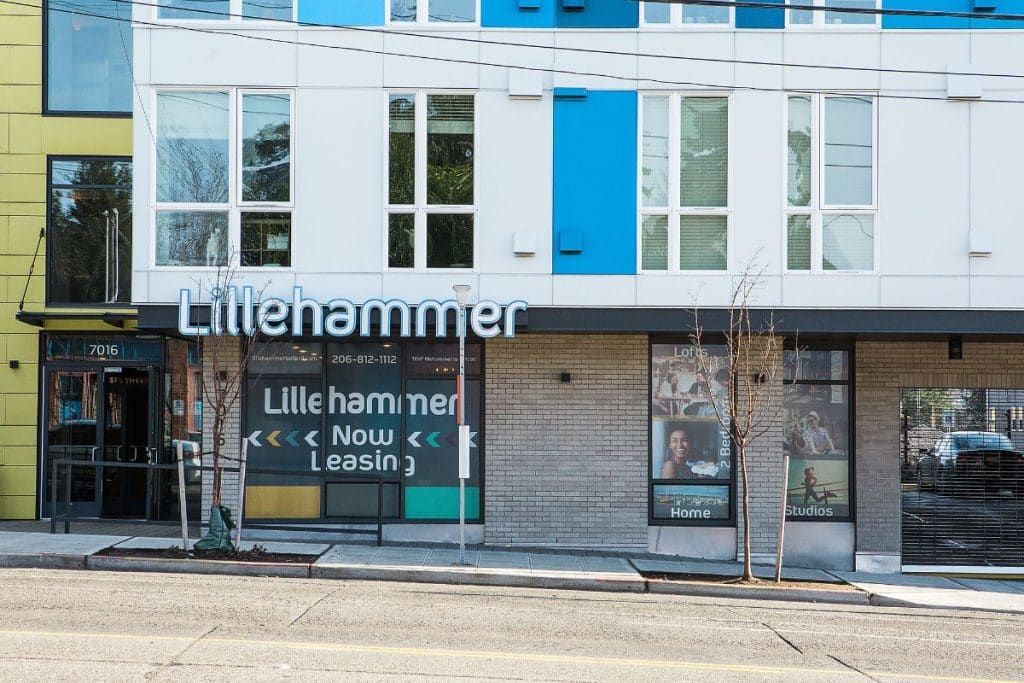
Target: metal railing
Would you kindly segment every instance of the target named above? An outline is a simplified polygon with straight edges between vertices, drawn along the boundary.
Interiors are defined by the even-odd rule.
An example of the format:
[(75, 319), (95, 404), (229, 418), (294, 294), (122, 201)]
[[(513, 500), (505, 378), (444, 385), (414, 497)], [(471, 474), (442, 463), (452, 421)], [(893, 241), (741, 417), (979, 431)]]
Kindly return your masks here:
[[(103, 518), (102, 523), (165, 526), (182, 525), (183, 533), (187, 538), (187, 511), (183, 493), (183, 472), (215, 472), (212, 466), (194, 465), (178, 460), (168, 463), (100, 461), (69, 459), (55, 459), (50, 461), (51, 471), (50, 494), (50, 534), (56, 534), (58, 521), (63, 521), (63, 533), (69, 534), (72, 520), (80, 521), (84, 518), (71, 514), (74, 504), (71, 500), (72, 468), (77, 467), (126, 470), (145, 470), (147, 474), (146, 501), (147, 518), (150, 509), (153, 477), (155, 472), (168, 471), (179, 471), (180, 520), (166, 520)], [(399, 482), (385, 482), (384, 477), (348, 477), (323, 474), (324, 483), (361, 484), (376, 484), (377, 494), (376, 529), (347, 528), (273, 523), (245, 522), (246, 529), (280, 530), (338, 534), (375, 535), (377, 546), (383, 546), (383, 500), (385, 483), (393, 486)], [(245, 467), (219, 467), (221, 474), (272, 475), (282, 477), (299, 477), (308, 479), (310, 474), (291, 470)], [(65, 467), (63, 479), (63, 500), (58, 500), (61, 467)], [(63, 505), (63, 514), (57, 514), (58, 501)], [(240, 526), (242, 519), (242, 510), (238, 511)]]

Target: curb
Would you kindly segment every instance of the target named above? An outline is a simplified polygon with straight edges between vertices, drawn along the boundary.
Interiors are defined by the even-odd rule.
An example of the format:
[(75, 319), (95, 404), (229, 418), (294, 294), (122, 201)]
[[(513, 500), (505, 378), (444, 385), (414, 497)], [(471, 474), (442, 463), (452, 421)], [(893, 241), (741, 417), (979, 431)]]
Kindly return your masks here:
[(27, 568), (50, 569), (87, 569), (87, 556), (83, 554), (41, 553), (21, 554), (11, 553), (9, 554), (0, 554), (0, 568)]
[(311, 578), (339, 579), (376, 580), (464, 585), (504, 586), (513, 587), (644, 593), (646, 589), (646, 581), (640, 577), (632, 578), (620, 578), (613, 576), (596, 574), (590, 577), (583, 577), (552, 574), (510, 574), (477, 570), (471, 571), (385, 566), (369, 567), (353, 565), (336, 566), (319, 566), (314, 564), (311, 568)]
[(836, 604), (870, 606), (869, 596), (863, 592), (847, 592), (792, 588), (765, 588), (712, 584), (688, 583), (684, 584), (650, 578), (648, 582), (648, 592), (654, 594), (666, 594), (692, 596), (797, 602), (810, 602), (824, 604)]
[(84, 568), (92, 570), (172, 573), (249, 576), (264, 576), (282, 578), (310, 578), (310, 564), (261, 563), (192, 559), (169, 559), (135, 558), (100, 556), (89, 556), (83, 564)]

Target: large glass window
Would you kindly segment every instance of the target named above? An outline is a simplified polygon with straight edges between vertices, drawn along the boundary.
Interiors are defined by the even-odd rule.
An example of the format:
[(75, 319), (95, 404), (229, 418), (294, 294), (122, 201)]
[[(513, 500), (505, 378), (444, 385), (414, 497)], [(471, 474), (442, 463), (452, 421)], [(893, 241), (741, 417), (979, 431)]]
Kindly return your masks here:
[(825, 26), (840, 27), (866, 28), (876, 27), (878, 20), (878, 14), (874, 12), (854, 12), (828, 11), (828, 8), (841, 8), (875, 10), (880, 4), (876, 0), (814, 0), (814, 2), (800, 3), (806, 5), (812, 4), (824, 9), (819, 10), (799, 9), (789, 9), (789, 26)]
[(787, 207), (785, 235), (786, 239), (787, 269), (792, 272), (857, 271), (874, 271), (876, 221), (874, 99), (866, 96), (825, 96), (797, 95), (788, 97), (787, 154)]
[(695, 347), (688, 342), (651, 344), (651, 519), (657, 522), (728, 523), (733, 519), (733, 457), (730, 431), (722, 428), (715, 410), (716, 405), (721, 414), (727, 415), (730, 400), (728, 356), (723, 346), (706, 346), (704, 363), (700, 361)]
[(784, 351), (784, 382), (783, 449), (791, 456), (787, 485), (787, 518), (799, 520), (837, 521), (852, 519), (851, 472), (850, 351), (814, 347)]
[(58, 113), (65, 112), (106, 114), (130, 114), (132, 110), (133, 85), (131, 69), (132, 55), (131, 4), (112, 0), (65, 0), (59, 3), (46, 3), (46, 111)]
[(729, 101), (727, 97), (652, 95), (643, 96), (641, 109), (642, 129), (641, 152), (640, 268), (646, 272), (719, 271), (728, 269), (729, 146), (728, 141)]
[(474, 264), (475, 204), (475, 122), (474, 99), (473, 95), (410, 93), (389, 95), (389, 170), (387, 215), (388, 268), (441, 269), (472, 268)]
[(432, 23), (472, 23), (477, 21), (477, 0), (390, 0), (390, 9), (389, 18), (391, 23), (412, 23), (416, 22), (425, 24)]
[[(287, 266), (291, 265), (292, 206), (292, 102), (290, 93), (255, 91), (170, 91), (157, 94), (155, 262), (156, 266), (220, 266), (236, 262), (243, 266)], [(232, 139), (232, 115), (238, 115), (237, 135)], [(240, 159), (240, 170), (233, 174), (234, 160)]]
[(729, 26), (733, 23), (732, 8), (669, 2), (662, 1), (641, 2), (641, 25), (656, 26), (668, 26), (672, 25), (689, 27), (694, 26)]
[(131, 161), (124, 159), (54, 159), (49, 164), (50, 197), (48, 211), (46, 289), (48, 302), (52, 304), (127, 304), (131, 298), (131, 249), (132, 219), (131, 196), (132, 170)]
[(226, 20), (230, 17), (230, 0), (161, 0), (158, 14), (160, 19)]
[[(275, 342), (267, 345), (250, 363), (246, 421), (250, 473), (247, 477), (247, 516), (265, 518), (361, 518), (377, 516), (378, 480), (382, 491), (381, 506), (385, 517), (421, 520), (457, 520), (459, 495), (456, 400), (458, 344), (388, 342), (370, 343), (329, 342), (325, 343)], [(481, 345), (467, 345), (466, 420), (471, 429), (471, 477), (466, 483), (467, 519), (479, 520), (482, 512)], [(286, 470), (300, 476), (260, 473), (260, 469)]]

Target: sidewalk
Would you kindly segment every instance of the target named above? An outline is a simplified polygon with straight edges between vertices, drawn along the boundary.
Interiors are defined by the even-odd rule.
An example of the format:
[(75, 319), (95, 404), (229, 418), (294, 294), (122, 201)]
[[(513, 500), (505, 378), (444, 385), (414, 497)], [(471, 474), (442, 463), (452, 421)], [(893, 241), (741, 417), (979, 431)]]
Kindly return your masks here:
[[(56, 568), (275, 576), (375, 580), (696, 595), (756, 599), (773, 599), (867, 605), (981, 610), (1024, 614), (1024, 582), (978, 578), (949, 578), (921, 575), (887, 575), (792, 568), (784, 570), (784, 578), (807, 583), (788, 583), (782, 589), (769, 584), (753, 587), (724, 584), (714, 578), (740, 576), (740, 563), (694, 560), (643, 553), (603, 553), (594, 551), (493, 549), (484, 547), (467, 548), (465, 566), (458, 563), (458, 548), (390, 544), (384, 547), (351, 543), (308, 543), (243, 540), (243, 550), (258, 544), (269, 552), (311, 556), (312, 561), (286, 564), (183, 559), (116, 557), (99, 554), (109, 548), (158, 550), (180, 546), (180, 540), (170, 537), (82, 534), (53, 534), (24, 531), (0, 531), (0, 568)], [(755, 574), (766, 579), (773, 576), (773, 567), (755, 566)], [(842, 588), (843, 583), (856, 589)]]

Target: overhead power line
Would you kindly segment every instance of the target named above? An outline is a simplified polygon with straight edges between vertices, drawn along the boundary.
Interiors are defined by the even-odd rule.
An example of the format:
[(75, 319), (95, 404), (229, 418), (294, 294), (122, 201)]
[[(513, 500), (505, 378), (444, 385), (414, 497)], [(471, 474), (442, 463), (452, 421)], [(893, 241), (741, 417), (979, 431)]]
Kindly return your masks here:
[[(632, 52), (568, 46), (557, 46), (469, 37), (445, 35), (429, 32), (420, 32), (396, 29), (394, 24), (388, 28), (341, 25), (295, 20), (273, 20), (278, 23), (301, 27), (334, 28), (352, 32), (403, 36), (451, 42), (545, 50), (553, 52), (593, 54), (672, 60), (792, 68), (919, 75), (934, 75), (977, 76), (1001, 78), (1024, 78), (1024, 73), (957, 71), (816, 64), (706, 57), (689, 55), (671, 55), (643, 52)], [(818, 11), (833, 11), (833, 8), (812, 5), (780, 4), (767, 5), (763, 3), (739, 0), (643, 0), (671, 4), (703, 4), (717, 6), (753, 7), (761, 9), (808, 9)], [(199, 8), (187, 11), (219, 17), (266, 21), (261, 15), (227, 13)], [(880, 10), (855, 8), (858, 13), (873, 13), (884, 12), (917, 14), (922, 13), (931, 16), (941, 15), (941, 12), (909, 10)], [(110, 0), (115, 3), (156, 8), (162, 7), (160, 3), (143, 0)], [(989, 14), (978, 14), (979, 17), (992, 18)], [(61, 3), (67, 6), (74, 6), (78, 3)], [(621, 0), (625, 2), (638, 2), (641, 0)], [(1024, 15), (1014, 15), (1023, 21)]]
[[(230, 36), (248, 40), (295, 46), (300, 46), (359, 53), (483, 67), (506, 68), (546, 73), (617, 80), (634, 84), (651, 84), (675, 87), (690, 87), (725, 92), (741, 91), (760, 92), (775, 92), (799, 94), (850, 95), (850, 90), (786, 88), (662, 79), (637, 75), (626, 76), (617, 74), (485, 61), (476, 59), (465, 59), (361, 47), (336, 45), (257, 35), (218, 28), (208, 28), (163, 22), (133, 21), (129, 19), (71, 9), (62, 9), (53, 6), (61, 3), (57, 0), (52, 0), (49, 4), (53, 11), (68, 13), (73, 15), (90, 16), (120, 22), (130, 22), (136, 25), (220, 36)], [(871, 96), (883, 99), (931, 101), (947, 102), (948, 98), (940, 96), (901, 94), (871, 91)], [(982, 98), (974, 101), (989, 103), (1012, 104), (1024, 104), (1024, 99)], [(37, 8), (38, 6), (14, 0), (0, 0), (1, 4)], [(511, 43), (502, 43), (508, 46), (516, 46)]]
[(782, 9), (792, 9), (819, 12), (893, 16), (940, 17), (1024, 22), (1024, 14), (1006, 14), (990, 12), (960, 12), (940, 10), (929, 10), (821, 5), (792, 3), (749, 0), (623, 0), (629, 2), (637, 3), (642, 1), (654, 4), (671, 4), (753, 8), (765, 10)]

